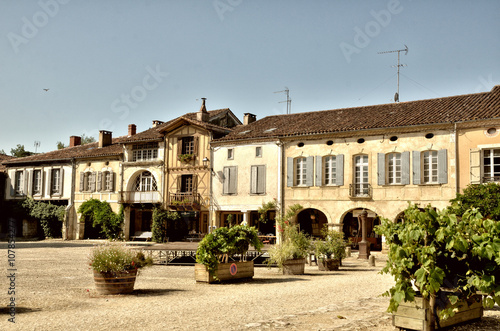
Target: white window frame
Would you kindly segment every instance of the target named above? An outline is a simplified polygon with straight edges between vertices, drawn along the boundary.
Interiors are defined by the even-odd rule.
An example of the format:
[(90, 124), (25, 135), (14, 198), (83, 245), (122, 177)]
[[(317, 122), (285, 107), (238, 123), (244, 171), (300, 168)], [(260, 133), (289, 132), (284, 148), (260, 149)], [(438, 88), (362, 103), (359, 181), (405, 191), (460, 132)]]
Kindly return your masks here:
[(354, 191), (355, 196), (369, 196), (369, 159), (368, 155), (364, 154), (354, 155), (354, 181), (355, 193)]
[(337, 157), (334, 155), (323, 156), (324, 176), (324, 185), (331, 186), (336, 186), (337, 184)]
[(102, 180), (103, 178), (103, 190), (106, 191), (110, 192), (113, 191), (113, 172), (109, 171), (103, 171)]
[(15, 171), (14, 180), (14, 194), (17, 196), (21, 196), (25, 194), (24, 186), (25, 176), (25, 171), (20, 170), (16, 170), (18, 171)]
[(229, 160), (233, 160), (234, 158), (234, 150), (233, 148), (229, 148), (228, 150), (227, 148), (227, 159)]
[(140, 144), (136, 144), (132, 146), (132, 162), (139, 162), (152, 161), (158, 159), (158, 143), (154, 143)]
[(256, 155), (254, 155), (258, 158), (261, 158), (262, 156), (262, 148), (261, 146), (257, 146), (256, 149)]
[[(35, 169), (33, 172), (33, 180), (32, 189), (33, 195), (42, 195), (43, 189), (42, 185), (42, 181), (43, 173), (41, 169)], [(38, 173), (38, 177), (37, 175)]]
[(305, 157), (299, 157), (295, 159), (294, 173), (295, 181), (295, 186), (306, 186), (307, 180), (307, 158)]
[(422, 184), (439, 184), (438, 161), (438, 150), (430, 150), (422, 152)]
[(402, 185), (402, 153), (395, 153), (388, 153), (386, 157), (387, 157), (387, 185)]
[[(500, 182), (500, 171), (495, 171), (495, 166), (500, 167), (500, 148), (486, 148), (482, 150), (481, 167), (482, 174), (481, 183), (490, 182)], [(496, 151), (499, 155), (494, 155)], [(490, 167), (488, 172), (487, 167)], [(495, 160), (498, 162), (495, 164)], [(488, 160), (488, 166), (486, 163)]]
[(51, 194), (56, 195), (61, 194), (62, 190), (61, 184), (62, 182), (62, 177), (61, 179), (62, 172), (60, 168), (54, 168), (56, 169), (51, 169), (50, 173), (51, 179), (50, 186), (51, 184), (50, 190)]
[(139, 192), (153, 192), (157, 191), (157, 184), (156, 180), (154, 176), (151, 172), (147, 171), (143, 171), (142, 173), (137, 176), (134, 187), (134, 191)]

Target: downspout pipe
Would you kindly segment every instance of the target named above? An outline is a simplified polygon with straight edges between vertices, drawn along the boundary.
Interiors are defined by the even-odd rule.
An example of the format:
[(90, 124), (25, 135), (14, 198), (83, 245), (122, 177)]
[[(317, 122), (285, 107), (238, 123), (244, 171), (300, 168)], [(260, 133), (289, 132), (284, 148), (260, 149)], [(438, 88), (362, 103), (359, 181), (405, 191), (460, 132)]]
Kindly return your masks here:
[(459, 188), (460, 181), (459, 177), (460, 171), (459, 152), (458, 139), (457, 124), (458, 123), (454, 122), (454, 129), (455, 149), (455, 179), (456, 193), (460, 193), (460, 186)]

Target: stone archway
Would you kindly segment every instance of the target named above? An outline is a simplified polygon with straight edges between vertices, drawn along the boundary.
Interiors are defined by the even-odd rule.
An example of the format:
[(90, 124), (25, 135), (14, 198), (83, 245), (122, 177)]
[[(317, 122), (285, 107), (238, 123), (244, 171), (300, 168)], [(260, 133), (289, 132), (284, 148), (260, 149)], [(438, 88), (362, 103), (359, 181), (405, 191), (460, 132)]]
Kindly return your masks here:
[[(345, 214), (342, 221), (343, 225), (343, 229), (344, 235), (346, 239), (351, 241), (351, 245), (353, 248), (357, 248), (362, 236), (361, 231), (361, 223), (358, 218), (359, 214), (363, 211), (363, 208), (358, 208), (349, 211)], [(380, 220), (378, 215), (373, 211), (369, 209), (365, 209), (368, 213), (367, 232), (367, 239), (370, 244), (370, 249), (376, 251), (382, 249), (382, 238), (374, 232), (374, 227), (380, 224)]]
[(308, 208), (303, 210), (298, 214), (297, 219), (297, 223), (299, 224), (300, 230), (309, 235), (315, 237), (321, 237), (321, 231), (324, 225), (328, 223), (326, 215), (321, 211), (317, 209), (312, 208)]

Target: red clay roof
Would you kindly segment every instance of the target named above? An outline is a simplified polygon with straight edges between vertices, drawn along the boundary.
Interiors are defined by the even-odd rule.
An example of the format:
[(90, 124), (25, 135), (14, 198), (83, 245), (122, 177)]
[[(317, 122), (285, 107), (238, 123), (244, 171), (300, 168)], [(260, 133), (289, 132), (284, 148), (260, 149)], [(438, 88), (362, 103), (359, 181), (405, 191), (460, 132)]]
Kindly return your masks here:
[(496, 85), (490, 92), (455, 96), (433, 99), (340, 109), (283, 115), (269, 116), (248, 125), (242, 125), (234, 128), (232, 132), (224, 137), (213, 141), (214, 143), (245, 140), (250, 139), (265, 139), (281, 137), (344, 132), (371, 129), (393, 128), (432, 124), (473, 121), (474, 120), (500, 118), (500, 85)]
[(6, 167), (2, 165), (2, 161), (3, 162), (10, 160), (14, 158), (15, 157), (3, 154), (0, 154), (0, 172), (1, 172), (5, 171)]

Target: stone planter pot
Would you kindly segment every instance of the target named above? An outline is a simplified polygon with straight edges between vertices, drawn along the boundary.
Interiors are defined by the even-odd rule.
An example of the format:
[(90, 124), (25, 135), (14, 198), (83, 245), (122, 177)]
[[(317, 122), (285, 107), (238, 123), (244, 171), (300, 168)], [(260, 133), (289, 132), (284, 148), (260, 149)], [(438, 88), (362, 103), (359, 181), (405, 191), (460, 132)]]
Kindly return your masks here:
[(219, 263), (215, 272), (215, 275), (208, 272), (205, 265), (197, 263), (195, 265), (195, 280), (198, 282), (204, 282), (211, 283), (229, 281), (239, 280), (244, 279), (249, 279), (253, 278), (254, 274), (254, 261), (248, 261), (246, 262), (241, 262)]
[[(425, 300), (421, 297), (415, 297), (415, 302), (406, 302), (402, 301), (399, 306), (397, 312), (393, 313), (393, 326), (403, 329), (420, 330), (426, 331), (430, 328), (426, 325), (426, 321), (429, 321), (432, 312), (428, 300)], [(482, 296), (476, 295), (467, 300), (463, 300), (459, 302), (458, 310), (453, 317), (450, 317), (442, 321), (439, 321), (439, 326), (442, 328), (465, 322), (471, 320), (478, 319), (483, 317)], [(436, 320), (436, 329), (438, 324)], [(440, 310), (438, 307), (438, 314)]]
[(318, 269), (321, 271), (334, 271), (339, 270), (339, 267), (341, 263), (341, 261), (337, 259), (318, 259)]
[(117, 294), (125, 294), (130, 293), (133, 291), (136, 278), (137, 274), (137, 270), (128, 270), (130, 271), (115, 272), (117, 273), (109, 272), (100, 272), (94, 271), (94, 280), (97, 292), (100, 294), (110, 295)]
[(304, 258), (301, 259), (294, 259), (286, 260), (283, 264), (283, 274), (286, 275), (300, 275), (304, 274), (306, 259)]

